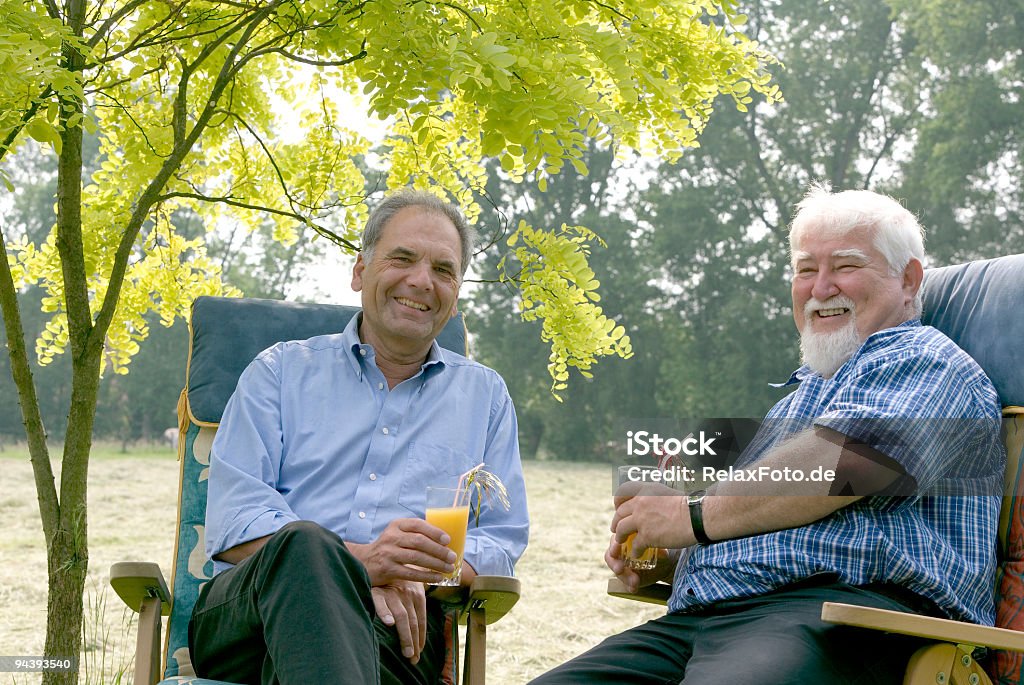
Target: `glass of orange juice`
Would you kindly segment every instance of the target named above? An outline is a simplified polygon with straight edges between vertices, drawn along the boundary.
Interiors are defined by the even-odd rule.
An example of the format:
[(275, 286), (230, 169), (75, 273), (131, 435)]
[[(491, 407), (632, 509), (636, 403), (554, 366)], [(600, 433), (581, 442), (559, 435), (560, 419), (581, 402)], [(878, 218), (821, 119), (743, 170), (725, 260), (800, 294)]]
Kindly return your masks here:
[(448, 547), (457, 554), (454, 570), (448, 574), (439, 582), (432, 584), (446, 586), (460, 586), (462, 562), (469, 515), (469, 490), (446, 487), (427, 487), (427, 493), (425, 517), (427, 522), (445, 531), (451, 538)]
[[(635, 570), (649, 570), (656, 567), (659, 555), (659, 548), (651, 547), (635, 550), (633, 544), (637, 533), (631, 533), (621, 547), (621, 556), (628, 568)], [(619, 466), (617, 471), (616, 488), (628, 482), (645, 482), (650, 480), (650, 472), (657, 468), (648, 466), (627, 466)]]

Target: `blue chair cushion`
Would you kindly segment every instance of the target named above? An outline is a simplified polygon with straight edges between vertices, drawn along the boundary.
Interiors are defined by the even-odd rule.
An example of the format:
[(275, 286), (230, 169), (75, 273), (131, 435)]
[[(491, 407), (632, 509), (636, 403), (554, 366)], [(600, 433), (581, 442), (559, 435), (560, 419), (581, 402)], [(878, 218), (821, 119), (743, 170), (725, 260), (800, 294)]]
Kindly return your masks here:
[[(204, 297), (195, 299), (191, 320), (192, 336), (187, 382), (189, 407), (194, 419), (204, 425), (219, 423), (225, 406), (242, 372), (256, 355), (277, 342), (304, 339), (320, 335), (341, 332), (359, 308), (341, 305), (310, 304), (251, 298)], [(437, 340), (440, 346), (466, 355), (466, 333), (461, 314), (457, 314), (442, 331)]]
[(926, 270), (923, 289), (923, 322), (941, 330), (976, 360), (994, 383), (1003, 406), (1015, 405), (1024, 406), (1024, 375), (1020, 367), (1024, 347), (1024, 254)]

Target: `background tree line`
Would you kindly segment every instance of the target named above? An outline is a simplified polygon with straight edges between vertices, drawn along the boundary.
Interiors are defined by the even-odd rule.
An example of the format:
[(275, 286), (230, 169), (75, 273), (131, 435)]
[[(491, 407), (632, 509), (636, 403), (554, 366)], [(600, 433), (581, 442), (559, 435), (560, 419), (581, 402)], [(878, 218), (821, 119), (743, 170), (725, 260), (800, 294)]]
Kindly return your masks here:
[[(572, 383), (559, 402), (549, 393), (548, 347), (539, 341), (539, 325), (523, 325), (505, 285), (482, 283), (462, 302), (473, 336), (474, 356), (497, 369), (506, 378), (518, 410), (524, 456), (592, 460), (628, 418), (758, 416), (781, 394), (767, 382), (784, 380), (797, 363), (796, 338), (789, 309), (785, 226), (810, 180), (827, 179), (836, 188), (870, 188), (895, 195), (920, 216), (928, 231), (927, 249), (936, 265), (1021, 251), (1024, 223), (1021, 218), (1024, 171), (1021, 159), (1024, 65), (1024, 3), (1019, 0), (967, 0), (954, 4), (925, 0), (767, 0), (749, 4), (747, 34), (767, 46), (786, 66), (776, 74), (786, 101), (768, 109), (755, 102), (746, 114), (722, 105), (701, 138), (701, 146), (674, 165), (646, 166), (616, 162), (607, 150), (591, 147), (585, 159), (591, 173), (583, 178), (569, 167), (549, 182), (546, 194), (496, 179), (487, 190), (495, 205), (535, 225), (583, 224), (595, 229), (608, 244), (592, 253), (591, 264), (604, 287), (602, 304), (625, 325), (633, 341), (633, 359), (606, 358), (598, 367), (594, 379)], [(175, 421), (175, 401), (183, 383), (187, 336), (183, 323), (167, 329), (151, 316), (151, 334), (126, 375), (107, 374), (102, 386), (96, 424), (97, 437), (116, 441), (155, 440)], [(251, 235), (220, 235), (208, 248), (225, 269), (225, 280), (249, 296), (286, 297), (307, 275), (304, 267), (324, 246), (301, 241), (287, 248), (273, 241), (269, 224)], [(19, 186), (4, 210), (4, 222), (38, 238), (51, 228), (40, 221), (54, 201), (55, 171), (21, 158), (4, 166)], [(66, 354), (35, 370), (49, 434), (61, 434), (69, 392)], [(7, 368), (0, 375), (0, 441), (23, 433)], [(37, 290), (24, 291), (26, 326), (30, 340), (45, 324)], [(179, 212), (174, 219), (185, 233), (195, 217)], [(482, 257), (490, 268), (503, 256), (493, 249)]]
[(544, 384), (545, 352), (535, 333), (517, 322), (517, 315), (498, 284), (480, 287), (468, 308), (478, 357), (504, 374), (516, 402), (524, 455), (564, 459), (592, 459), (635, 418), (759, 417), (785, 392), (767, 384), (784, 381), (798, 364), (798, 346), (789, 303), (787, 225), (810, 180), (827, 180), (837, 189), (866, 188), (894, 195), (918, 215), (927, 230), (927, 247), (933, 266), (1018, 252), (1024, 247), (1022, 139), (1024, 120), (1024, 4), (1018, 0), (971, 0), (954, 4), (920, 0), (778, 0), (749, 3), (748, 35), (763, 44), (786, 65), (776, 76), (786, 101), (769, 108), (752, 106), (748, 113), (719, 110), (702, 136), (701, 145), (676, 164), (653, 168), (644, 186), (614, 187), (615, 165), (606, 151), (591, 150), (588, 178), (565, 174), (543, 194), (507, 185), (491, 189), (504, 205), (527, 208), (530, 222), (581, 223), (596, 229), (609, 245), (595, 251), (590, 263), (606, 287), (603, 302), (620, 316), (632, 338), (635, 358), (603, 361), (592, 382), (572, 383), (559, 404)]

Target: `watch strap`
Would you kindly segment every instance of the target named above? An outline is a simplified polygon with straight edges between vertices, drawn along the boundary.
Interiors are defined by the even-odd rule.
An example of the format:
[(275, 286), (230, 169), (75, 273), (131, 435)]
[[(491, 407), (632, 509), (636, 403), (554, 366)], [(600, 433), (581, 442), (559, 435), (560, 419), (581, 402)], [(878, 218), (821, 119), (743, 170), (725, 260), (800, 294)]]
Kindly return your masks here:
[(710, 544), (713, 542), (706, 533), (704, 526), (702, 506), (706, 493), (702, 491), (688, 496), (688, 506), (691, 526), (694, 536), (698, 543), (705, 545)]

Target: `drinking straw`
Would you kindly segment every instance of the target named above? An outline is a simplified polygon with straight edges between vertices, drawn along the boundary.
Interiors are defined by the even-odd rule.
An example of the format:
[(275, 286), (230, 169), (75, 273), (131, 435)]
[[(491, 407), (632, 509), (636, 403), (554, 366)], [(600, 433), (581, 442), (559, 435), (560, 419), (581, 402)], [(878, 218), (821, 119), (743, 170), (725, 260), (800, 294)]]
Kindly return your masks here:
[[(455, 500), (452, 505), (453, 507), (458, 506), (459, 493), (463, 490), (464, 484), (467, 478), (479, 470), (484, 466), (485, 462), (481, 462), (460, 476), (456, 487)], [(467, 487), (468, 483), (466, 483)]]
[(672, 455), (655, 450), (654, 454), (658, 457), (658, 470), (664, 471), (668, 469), (673, 459)]

